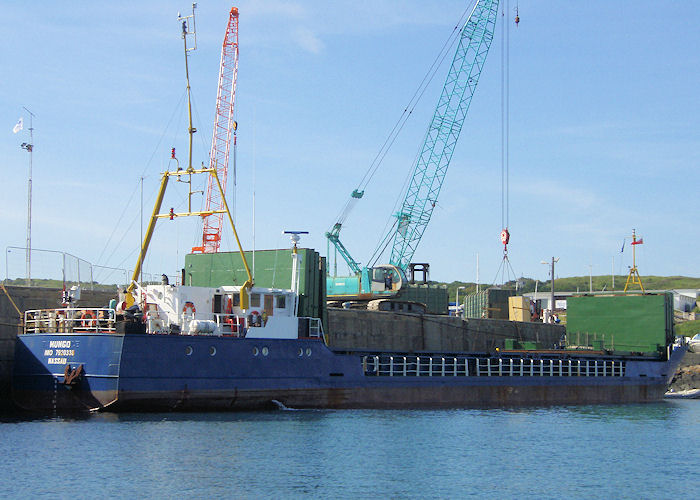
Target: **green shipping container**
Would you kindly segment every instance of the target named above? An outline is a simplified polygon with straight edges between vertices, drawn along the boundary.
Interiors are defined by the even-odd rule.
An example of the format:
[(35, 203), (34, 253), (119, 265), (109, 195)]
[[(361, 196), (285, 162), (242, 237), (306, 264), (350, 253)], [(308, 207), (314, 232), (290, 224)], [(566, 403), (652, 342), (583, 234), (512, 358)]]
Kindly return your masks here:
[(472, 318), (509, 319), (509, 309), (508, 298), (515, 295), (515, 290), (492, 288), (487, 289), (477, 293), (469, 294), (465, 297), (464, 308), (466, 318)]
[(418, 302), (426, 305), (426, 311), (430, 314), (448, 314), (449, 299), (446, 285), (424, 284), (413, 284), (409, 283), (403, 285), (396, 299), (399, 300)]
[[(227, 285), (240, 286), (247, 280), (247, 274), (239, 252), (221, 252), (210, 254), (189, 254), (185, 256), (185, 284), (191, 286), (214, 287)], [(300, 281), (299, 315), (321, 318), (325, 328), (327, 321), (325, 304), (326, 282), (326, 260), (312, 249), (301, 248), (297, 250), (301, 258)], [(255, 286), (269, 288), (291, 289), (292, 264), (291, 249), (254, 251), (246, 251), (245, 256), (255, 280)]]
[(667, 345), (673, 342), (673, 299), (670, 293), (637, 295), (636, 294), (601, 296), (574, 296), (567, 299), (567, 344), (593, 346), (596, 340), (596, 346), (603, 344), (605, 349), (621, 352), (641, 353), (648, 355), (665, 353)]

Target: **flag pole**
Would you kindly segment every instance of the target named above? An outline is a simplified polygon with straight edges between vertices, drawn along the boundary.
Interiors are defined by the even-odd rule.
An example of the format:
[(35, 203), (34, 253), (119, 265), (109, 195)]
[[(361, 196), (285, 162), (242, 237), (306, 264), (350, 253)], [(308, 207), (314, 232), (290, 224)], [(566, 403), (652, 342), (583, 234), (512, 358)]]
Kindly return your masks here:
[(28, 191), (27, 226), (26, 255), (26, 282), (27, 286), (31, 286), (31, 219), (32, 197), (32, 174), (33, 152), (33, 117), (36, 115), (27, 108), (23, 106), (23, 109), (30, 115), (30, 125), (29, 129), (30, 135), (30, 139), (29, 143), (22, 143), (21, 147), (29, 153)]

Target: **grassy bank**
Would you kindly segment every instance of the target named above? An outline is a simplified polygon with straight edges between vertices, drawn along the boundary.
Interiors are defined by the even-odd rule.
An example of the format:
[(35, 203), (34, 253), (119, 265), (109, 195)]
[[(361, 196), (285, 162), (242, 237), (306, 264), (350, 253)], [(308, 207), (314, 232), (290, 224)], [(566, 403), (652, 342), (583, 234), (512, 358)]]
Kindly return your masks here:
[[(642, 276), (642, 282), (646, 290), (696, 289), (700, 289), (700, 278), (680, 276)], [(580, 276), (578, 277), (555, 278), (555, 291), (584, 293), (590, 291), (590, 276)], [(592, 288), (593, 292), (608, 291), (623, 291), (627, 276), (615, 276), (615, 285), (613, 289), (611, 275), (605, 276), (592, 276)], [(534, 292), (536, 285), (539, 292), (551, 291), (551, 281), (542, 282), (527, 278), (519, 278), (518, 283), (518, 294)], [(447, 284), (450, 301), (455, 300), (458, 287), (466, 287), (459, 290), (460, 296), (476, 292), (476, 283), (455, 281)], [(511, 281), (502, 286), (506, 288), (515, 288), (516, 282)], [(491, 284), (481, 284), (480, 289), (489, 288)], [(639, 288), (630, 286), (630, 290), (634, 290)]]

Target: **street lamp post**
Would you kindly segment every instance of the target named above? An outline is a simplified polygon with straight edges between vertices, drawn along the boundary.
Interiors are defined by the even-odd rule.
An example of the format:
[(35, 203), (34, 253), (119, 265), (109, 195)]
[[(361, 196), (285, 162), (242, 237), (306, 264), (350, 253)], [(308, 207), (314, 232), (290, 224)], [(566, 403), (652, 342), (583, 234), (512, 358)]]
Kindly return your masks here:
[(456, 297), (456, 314), (454, 314), (458, 317), (461, 317), (460, 311), (459, 294), (459, 290), (461, 289), (465, 289), (467, 288), (463, 286), (459, 286), (458, 288), (457, 286)]
[[(550, 306), (550, 314), (553, 314), (554, 310), (555, 303), (554, 294), (554, 266), (556, 262), (558, 262), (559, 258), (552, 257), (551, 262), (551, 283)], [(541, 261), (541, 264), (548, 265), (549, 263), (545, 261)]]

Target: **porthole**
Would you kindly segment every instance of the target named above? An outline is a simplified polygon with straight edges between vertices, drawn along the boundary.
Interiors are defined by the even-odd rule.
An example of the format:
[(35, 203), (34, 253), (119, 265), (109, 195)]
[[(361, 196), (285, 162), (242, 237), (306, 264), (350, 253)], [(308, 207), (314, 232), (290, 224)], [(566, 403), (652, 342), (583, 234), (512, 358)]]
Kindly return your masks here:
[(259, 349), (256, 347), (254, 347), (253, 350), (253, 354), (254, 356), (258, 356), (259, 353)]
[(303, 356), (304, 352), (303, 348), (299, 348), (298, 352), (298, 356), (301, 357)]
[(311, 348), (307, 348), (306, 351), (306, 355), (310, 357), (312, 353), (312, 352)]
[(216, 352), (216, 348), (214, 346), (210, 346), (209, 351), (210, 356), (215, 356), (217, 351)]
[(263, 356), (267, 356), (269, 354), (269, 350), (268, 347), (264, 347), (263, 346), (262, 351)]
[(192, 355), (193, 351), (193, 348), (190, 346), (186, 346), (185, 350), (185, 354), (188, 356)]

